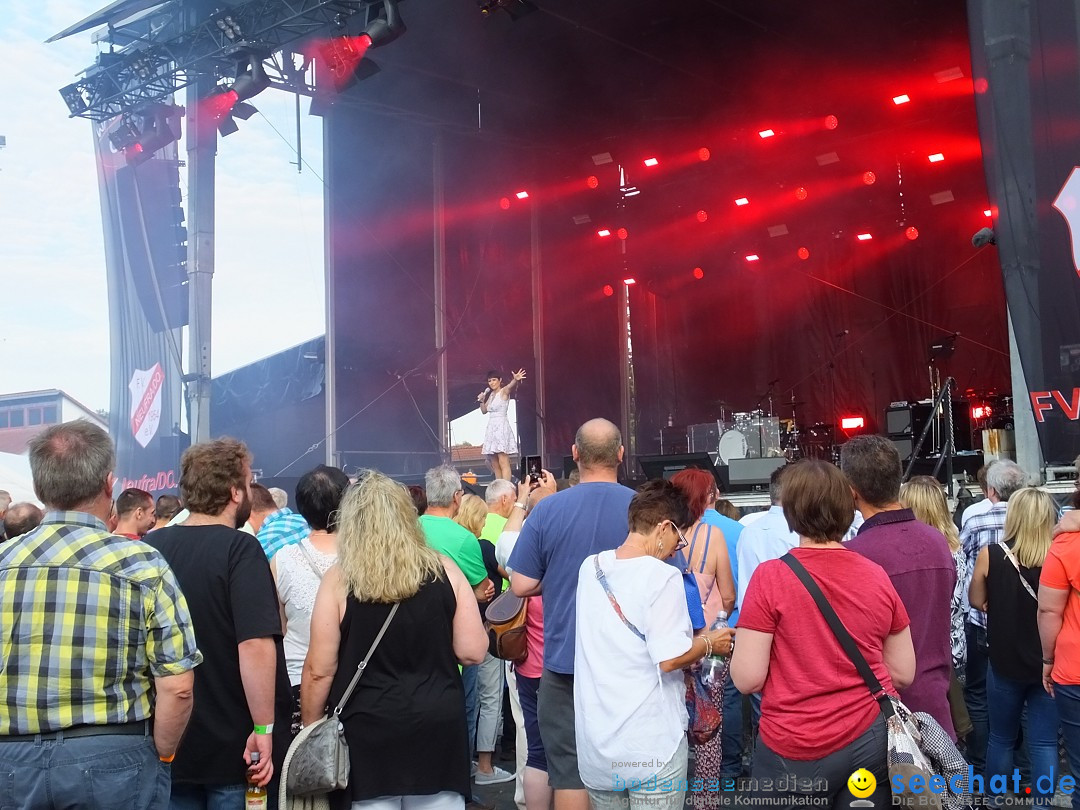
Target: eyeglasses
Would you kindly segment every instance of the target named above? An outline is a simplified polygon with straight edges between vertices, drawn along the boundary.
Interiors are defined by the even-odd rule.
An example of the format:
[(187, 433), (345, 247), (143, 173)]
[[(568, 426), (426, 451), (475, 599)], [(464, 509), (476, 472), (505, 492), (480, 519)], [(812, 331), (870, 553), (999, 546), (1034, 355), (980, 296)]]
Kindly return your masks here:
[(688, 545), (688, 541), (682, 532), (674, 522), (669, 520), (668, 521), (677, 533), (679, 540), (675, 548), (675, 551), (679, 551), (685, 549)]

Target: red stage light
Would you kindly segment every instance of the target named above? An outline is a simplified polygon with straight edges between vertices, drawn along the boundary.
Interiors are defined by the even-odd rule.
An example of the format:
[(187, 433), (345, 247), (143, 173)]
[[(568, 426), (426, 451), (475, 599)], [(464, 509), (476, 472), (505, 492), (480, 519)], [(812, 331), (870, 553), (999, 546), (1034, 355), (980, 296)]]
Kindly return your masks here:
[(798, 187), (795, 191), (795, 195), (796, 199), (801, 201), (806, 200), (808, 196), (808, 190), (804, 187)]
[(325, 41), (317, 42), (315, 47), (335, 89), (340, 91), (353, 76), (372, 43), (371, 36), (364, 34), (357, 36), (337, 36)]
[(865, 171), (862, 176), (862, 182), (867, 185), (873, 185), (876, 181), (876, 174), (871, 171)]
[(735, 199), (735, 206), (744, 206), (749, 204), (748, 198), (743, 197)]
[(643, 162), (645, 167), (653, 167), (657, 166), (659, 162), (657, 158), (651, 157), (644, 160)]
[(628, 236), (628, 232), (626, 228), (619, 228), (616, 233), (617, 237), (621, 240), (626, 240)]
[(604, 286), (602, 289), (604, 295), (608, 297), (612, 296), (614, 293), (614, 289), (612, 285), (609, 284)]
[(765, 139), (772, 137), (776, 134), (772, 129), (766, 129), (758, 132), (760, 138)]
[(745, 256), (745, 260), (748, 262), (755, 262), (759, 261), (759, 256), (756, 254), (750, 254)]
[(697, 155), (699, 160), (703, 162), (708, 161), (711, 157), (711, 151), (707, 148), (703, 147), (698, 150)]
[(624, 278), (623, 281), (624, 285), (630, 286), (636, 283), (636, 280), (633, 278)]
[(834, 130), (838, 128), (838, 118), (834, 115), (830, 115), (826, 117), (824, 122), (826, 129), (830, 130)]
[(807, 260), (810, 255), (810, 251), (805, 247), (800, 247), (797, 252), (798, 257), (802, 260)]
[(529, 198), (529, 193), (526, 191), (520, 191), (515, 194), (517, 199), (522, 200)]
[(225, 117), (233, 108), (239, 100), (238, 93), (234, 90), (229, 90), (222, 93), (216, 93), (208, 97), (204, 101), (204, 110), (211, 119), (218, 121)]
[(499, 202), (500, 208), (504, 210), (508, 210), (511, 204), (509, 198), (505, 197), (502, 197)]
[(944, 155), (941, 153), (935, 153), (928, 156), (929, 162), (934, 163), (940, 162), (944, 161)]
[(987, 217), (992, 217), (993, 213), (991, 209), (984, 209), (983, 214)]
[(984, 406), (973, 406), (971, 409), (971, 414), (972, 418), (977, 420), (985, 418), (988, 414), (987, 413), (988, 409)]
[(696, 218), (699, 223), (705, 223), (708, 219), (708, 215), (707, 211), (703, 210), (699, 210), (696, 215)]
[(695, 267), (693, 270), (693, 277), (698, 280), (703, 279), (704, 275), (704, 270), (700, 267)]
[(902, 94), (892, 98), (893, 104), (898, 106), (910, 102), (910, 97), (906, 94)]
[(988, 89), (988, 83), (987, 79), (981, 77), (974, 80), (973, 87), (974, 91), (978, 94), (984, 94)]
[(586, 181), (586, 184), (589, 189), (594, 189), (598, 188), (599, 184), (599, 179), (595, 176), (589, 176)]
[(841, 418), (841, 428), (846, 431), (861, 429), (865, 427), (865, 418), (861, 416), (849, 416)]
[(611, 231), (605, 228), (597, 230), (597, 235), (602, 238), (610, 237)]
[(905, 235), (907, 239), (911, 241), (915, 241), (919, 236), (919, 232), (915, 226), (909, 226), (905, 231)]
[(861, 233), (856, 236), (859, 241), (870, 241), (874, 237), (869, 233)]

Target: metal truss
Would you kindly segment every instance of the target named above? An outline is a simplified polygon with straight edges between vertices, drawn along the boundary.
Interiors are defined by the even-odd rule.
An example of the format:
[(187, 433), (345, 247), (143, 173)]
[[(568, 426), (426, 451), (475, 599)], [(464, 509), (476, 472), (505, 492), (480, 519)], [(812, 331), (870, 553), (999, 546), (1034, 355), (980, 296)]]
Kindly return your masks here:
[(128, 23), (109, 27), (108, 33), (95, 39), (108, 42), (111, 50), (100, 53), (96, 64), (85, 72), (83, 77), (60, 91), (73, 116), (102, 122), (124, 113), (131, 113), (156, 102), (170, 101), (176, 92), (192, 83), (199, 74), (229, 79), (245, 69), (248, 59), (263, 59), (273, 84), (311, 93), (311, 82), (305, 78), (309, 66), (304, 59), (298, 66), (295, 54), (283, 47), (320, 31), (342, 29), (349, 18), (361, 14), (373, 19), (383, 7), (382, 0), (249, 0), (217, 9), (211, 16), (189, 23), (185, 20), (193, 14), (181, 0), (173, 0)]

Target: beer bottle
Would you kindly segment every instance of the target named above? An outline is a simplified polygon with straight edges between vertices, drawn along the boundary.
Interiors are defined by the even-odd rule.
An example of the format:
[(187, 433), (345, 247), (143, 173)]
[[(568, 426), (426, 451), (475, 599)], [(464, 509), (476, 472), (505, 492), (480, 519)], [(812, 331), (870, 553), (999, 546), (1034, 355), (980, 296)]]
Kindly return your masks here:
[[(255, 784), (249, 770), (248, 783), (245, 798), (245, 810), (267, 810), (268, 806), (268, 800), (266, 788)], [(258, 765), (260, 760), (260, 755), (258, 751), (250, 753), (251, 764), (252, 768)]]

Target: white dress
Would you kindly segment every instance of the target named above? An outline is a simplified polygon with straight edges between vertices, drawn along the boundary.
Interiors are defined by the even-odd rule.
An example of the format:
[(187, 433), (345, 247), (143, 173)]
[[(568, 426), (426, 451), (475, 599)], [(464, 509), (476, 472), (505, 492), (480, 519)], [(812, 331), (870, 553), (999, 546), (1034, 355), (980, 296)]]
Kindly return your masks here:
[(482, 452), (485, 456), (500, 453), (512, 455), (517, 453), (517, 442), (508, 418), (509, 399), (497, 392), (489, 398), (487, 409), (488, 418)]

